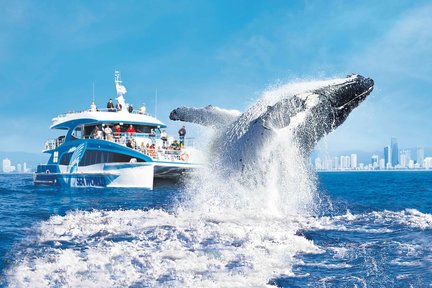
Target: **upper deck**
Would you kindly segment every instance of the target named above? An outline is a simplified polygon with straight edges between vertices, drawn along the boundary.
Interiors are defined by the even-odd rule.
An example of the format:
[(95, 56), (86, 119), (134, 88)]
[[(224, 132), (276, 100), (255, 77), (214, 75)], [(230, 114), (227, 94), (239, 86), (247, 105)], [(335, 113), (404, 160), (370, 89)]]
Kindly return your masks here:
[(71, 129), (71, 130), (80, 125), (95, 123), (120, 123), (152, 126), (161, 128), (165, 128), (166, 126), (163, 122), (151, 116), (138, 111), (129, 112), (127, 111), (108, 111), (108, 109), (94, 110), (95, 111), (88, 110), (76, 112), (69, 112), (65, 114), (62, 114), (52, 119), (51, 129)]

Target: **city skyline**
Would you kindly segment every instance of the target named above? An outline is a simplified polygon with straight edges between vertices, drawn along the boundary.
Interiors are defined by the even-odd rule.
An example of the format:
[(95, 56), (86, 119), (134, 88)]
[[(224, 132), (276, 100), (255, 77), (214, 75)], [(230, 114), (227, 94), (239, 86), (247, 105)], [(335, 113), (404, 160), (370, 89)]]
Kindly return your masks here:
[(16, 166), (11, 164), (13, 164), (13, 163), (10, 159), (6, 158), (2, 160), (2, 172), (5, 173), (28, 173), (33, 172), (31, 168), (27, 166), (27, 163), (25, 162), (21, 163), (17, 163)]
[[(403, 169), (432, 169), (432, 155), (425, 157), (425, 148), (421, 146), (417, 146), (416, 148), (407, 148), (399, 149), (398, 141), (396, 137), (390, 137), (390, 145), (384, 146), (382, 155), (375, 154), (371, 154), (369, 163), (358, 163), (356, 152), (349, 155), (339, 155), (333, 156), (315, 157), (312, 164), (316, 170), (387, 170), (394, 169), (392, 170)], [(415, 160), (412, 156), (412, 150), (415, 149)]]

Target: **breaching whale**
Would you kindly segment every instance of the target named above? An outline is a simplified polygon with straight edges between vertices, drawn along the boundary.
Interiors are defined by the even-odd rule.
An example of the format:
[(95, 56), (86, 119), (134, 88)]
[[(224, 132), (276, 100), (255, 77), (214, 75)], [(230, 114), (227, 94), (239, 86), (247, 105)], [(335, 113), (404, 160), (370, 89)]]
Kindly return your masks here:
[(241, 171), (245, 169), (253, 169), (259, 160), (257, 156), (262, 149), (275, 134), (284, 129), (288, 129), (294, 143), (302, 154), (306, 157), (321, 138), (342, 124), (351, 112), (355, 108), (373, 91), (374, 81), (361, 75), (353, 74), (344, 78), (304, 83), (291, 84), (288, 90), (285, 85), (278, 89), (265, 93), (263, 97), (243, 113), (235, 110), (227, 110), (212, 106), (201, 108), (180, 107), (170, 112), (170, 119), (200, 124), (215, 129), (217, 134), (213, 142), (212, 149), (223, 166)]

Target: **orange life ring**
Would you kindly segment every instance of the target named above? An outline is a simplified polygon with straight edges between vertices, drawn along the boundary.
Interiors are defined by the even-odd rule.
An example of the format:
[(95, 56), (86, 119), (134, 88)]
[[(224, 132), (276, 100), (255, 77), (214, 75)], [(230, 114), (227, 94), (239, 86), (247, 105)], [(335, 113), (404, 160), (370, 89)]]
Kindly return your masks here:
[(189, 154), (185, 152), (180, 155), (180, 160), (185, 161), (185, 162), (189, 160)]

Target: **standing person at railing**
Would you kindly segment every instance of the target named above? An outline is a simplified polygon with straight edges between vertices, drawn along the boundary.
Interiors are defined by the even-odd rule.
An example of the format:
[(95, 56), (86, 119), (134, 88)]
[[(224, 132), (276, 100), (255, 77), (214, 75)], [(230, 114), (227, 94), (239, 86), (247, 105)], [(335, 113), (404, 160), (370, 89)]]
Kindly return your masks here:
[(115, 112), (115, 109), (112, 99), (110, 98), (107, 104), (107, 108), (109, 112)]
[(154, 129), (151, 129), (149, 135), (150, 141), (151, 139), (152, 144), (155, 144), (155, 140), (156, 134)]
[(94, 102), (93, 100), (90, 106), (90, 110), (88, 111), (92, 112), (96, 112), (97, 111), (97, 107)]
[(121, 133), (121, 129), (119, 124), (117, 124), (116, 126), (115, 124), (114, 131), (114, 136), (115, 142), (119, 142), (120, 141)]
[(166, 148), (167, 147), (167, 143), (168, 137), (166, 130), (162, 130), (161, 135), (160, 133), (160, 137), (163, 142), (162, 148)]
[(109, 125), (106, 125), (104, 129), (105, 137), (106, 140), (108, 141), (112, 141), (113, 139), (112, 134), (112, 130)]
[(186, 134), (186, 130), (184, 125), (178, 132), (179, 136), (180, 146), (180, 148), (184, 147), (184, 141)]
[(116, 105), (116, 109), (117, 111), (121, 111), (122, 109), (122, 105), (117, 101)]

